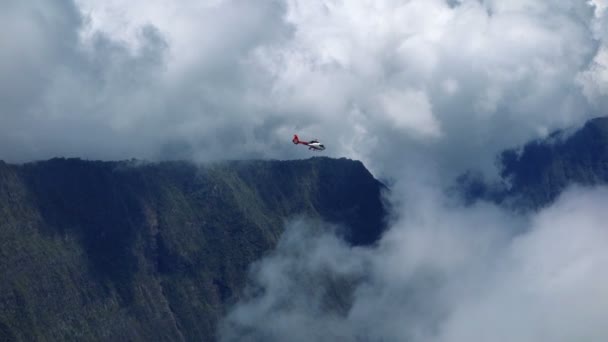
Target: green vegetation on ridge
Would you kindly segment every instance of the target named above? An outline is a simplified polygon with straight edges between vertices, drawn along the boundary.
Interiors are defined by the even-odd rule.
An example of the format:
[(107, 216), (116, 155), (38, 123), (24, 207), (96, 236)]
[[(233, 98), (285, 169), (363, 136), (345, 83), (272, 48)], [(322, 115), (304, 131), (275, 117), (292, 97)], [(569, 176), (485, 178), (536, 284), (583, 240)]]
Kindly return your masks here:
[(355, 245), (375, 242), (383, 229), (384, 209), (379, 195), (383, 187), (359, 162), (342, 159), (314, 158), (300, 161), (239, 161), (200, 166), (185, 162), (142, 163), (85, 161), (77, 159), (58, 159), (21, 165), (11, 165), (0, 162), (0, 319), (0, 340), (35, 341), (79, 340), (208, 340), (214, 336), (217, 321), (229, 304), (237, 300), (246, 279), (248, 266), (274, 247), (288, 219), (301, 215), (345, 225), (344, 237)]

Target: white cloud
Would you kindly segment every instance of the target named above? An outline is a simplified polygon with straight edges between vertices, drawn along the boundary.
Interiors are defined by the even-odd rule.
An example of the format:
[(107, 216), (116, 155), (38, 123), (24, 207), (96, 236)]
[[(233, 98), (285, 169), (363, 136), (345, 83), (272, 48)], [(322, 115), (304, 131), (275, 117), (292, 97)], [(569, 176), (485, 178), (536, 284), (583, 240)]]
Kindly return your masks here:
[(603, 16), (605, 12), (608, 7), (608, 2), (605, 0), (589, 0), (588, 2), (590, 6), (593, 6), (595, 11), (595, 15), (599, 18)]
[(605, 105), (605, 100), (608, 95), (608, 47), (603, 46), (595, 57), (592, 64), (589, 69), (581, 73), (578, 80), (581, 84), (585, 95), (592, 103), (596, 104), (599, 102)]
[(608, 265), (608, 231), (603, 223), (608, 217), (602, 208), (608, 199), (608, 192), (604, 189), (591, 191), (576, 189), (566, 193), (555, 205), (534, 217), (529, 231), (511, 241), (506, 254), (500, 256), (499, 269), (489, 276), (486, 288), (464, 300), (450, 316), (442, 330), (442, 341), (490, 340), (497, 341), (535, 341), (539, 340), (564, 341), (582, 340), (601, 341), (608, 337), (602, 323), (608, 304), (608, 292), (602, 284), (607, 284), (608, 277), (600, 270)]
[[(493, 2), (465, 1), (452, 6), (443, 1), (413, 1), (405, 3), (396, 1), (352, 2), (328, 1), (307, 2), (294, 0), (289, 2), (286, 19), (294, 28), (293, 37), (281, 44), (260, 48), (258, 56), (274, 62), (266, 65), (276, 78), (275, 85), (284, 107), (295, 104), (314, 115), (316, 120), (332, 122), (337, 114), (357, 110), (367, 123), (366, 129), (369, 139), (380, 137), (379, 149), (390, 149), (394, 154), (383, 151), (369, 151), (364, 158), (368, 165), (389, 165), (397, 154), (410, 156), (421, 152), (440, 164), (441, 169), (464, 169), (474, 162), (491, 171), (496, 153), (505, 147), (515, 145), (537, 136), (537, 132), (578, 124), (586, 118), (597, 115), (575, 82), (579, 73), (587, 68), (601, 38), (593, 34), (588, 27), (598, 21), (589, 5), (575, 1), (546, 3), (541, 1)], [(346, 126), (328, 125), (321, 129), (322, 135), (347, 135), (359, 121)], [(451, 93), (445, 96), (446, 79), (450, 79)], [(345, 145), (345, 152), (353, 149)]]
[[(606, 45), (608, 30), (605, 0), (458, 0), (362, 0), (276, 0), (256, 2), (242, 0), (184, 1), (22, 1), (10, 0), (0, 3), (0, 159), (22, 161), (60, 156), (111, 159), (138, 157), (150, 159), (301, 158), (311, 154), (289, 143), (293, 133), (324, 140), (327, 155), (361, 158), (376, 175), (396, 180), (393, 200), (401, 217), (376, 249), (352, 249), (328, 235), (309, 237), (291, 229), (274, 256), (255, 267), (254, 280), (272, 289), (266, 296), (244, 303), (227, 318), (234, 324), (257, 327), (263, 333), (303, 340), (377, 337), (429, 341), (499, 340), (498, 332), (507, 340), (560, 340), (606, 340), (599, 323), (606, 309), (603, 272), (605, 261), (604, 215), (595, 203), (606, 203), (605, 192), (572, 192), (528, 223), (489, 205), (468, 209), (446, 204), (439, 188), (467, 168), (480, 168), (491, 174), (496, 153), (558, 128), (576, 125), (603, 112), (608, 99)], [(312, 284), (324, 291), (345, 280), (353, 285), (354, 306), (327, 310)], [(518, 238), (504, 235), (514, 227), (528, 227)]]
[(289, 228), (274, 254), (261, 261), (253, 269), (252, 280), (259, 290), (235, 306), (223, 323), (221, 332), (224, 340), (254, 339), (275, 340), (390, 340), (453, 342), (476, 341), (572, 341), (576, 340), (601, 341), (608, 339), (604, 324), (608, 302), (607, 277), (603, 271), (608, 264), (608, 232), (604, 224), (608, 216), (603, 208), (608, 200), (608, 190), (572, 189), (553, 205), (528, 219), (518, 218), (487, 205), (466, 209), (455, 206), (438, 206), (436, 198), (408, 210), (409, 215), (394, 225), (377, 247), (351, 248), (329, 234), (316, 233), (300, 222)]
[[(64, 155), (111, 159), (133, 157), (159, 159), (176, 157), (197, 159), (274, 157), (287, 158), (307, 156), (288, 144), (292, 132), (323, 139), (328, 147), (327, 155), (359, 157), (380, 174), (394, 177), (402, 167), (394, 162), (404, 155), (436, 165), (442, 172), (457, 173), (473, 164), (491, 170), (496, 152), (536, 136), (540, 132), (576, 124), (599, 113), (603, 95), (600, 55), (592, 60), (605, 36), (605, 14), (599, 1), (595, 6), (579, 1), (399, 1), (325, 1), (275, 0), (261, 3), (233, 0), (200, 2), (134, 1), (127, 3), (117, 1), (65, 0), (53, 4), (8, 2), (3, 4), (5, 34), (20, 29), (22, 39), (3, 39), (0, 70), (11, 77), (3, 77), (0, 96), (12, 107), (4, 106), (0, 155), (7, 160), (28, 160)], [(18, 20), (32, 13), (43, 13), (30, 20)]]
[(398, 129), (403, 131), (403, 134), (409, 134), (415, 137), (430, 138), (438, 138), (441, 134), (439, 124), (433, 115), (432, 109), (428, 98), (424, 92), (418, 91), (411, 91), (397, 92), (393, 90), (382, 94), (380, 98), (380, 104), (379, 108), (381, 108), (391, 124)]

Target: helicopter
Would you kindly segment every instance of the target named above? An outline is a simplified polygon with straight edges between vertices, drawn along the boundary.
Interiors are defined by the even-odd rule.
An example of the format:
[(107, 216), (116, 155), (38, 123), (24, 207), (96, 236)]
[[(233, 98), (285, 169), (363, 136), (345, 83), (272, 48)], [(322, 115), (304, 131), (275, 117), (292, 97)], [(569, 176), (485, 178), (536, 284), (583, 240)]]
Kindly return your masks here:
[(305, 145), (309, 147), (309, 150), (320, 151), (325, 150), (325, 146), (321, 143), (318, 140), (314, 139), (310, 141), (303, 141), (299, 139), (298, 135), (294, 135), (292, 141), (295, 145), (300, 144)]

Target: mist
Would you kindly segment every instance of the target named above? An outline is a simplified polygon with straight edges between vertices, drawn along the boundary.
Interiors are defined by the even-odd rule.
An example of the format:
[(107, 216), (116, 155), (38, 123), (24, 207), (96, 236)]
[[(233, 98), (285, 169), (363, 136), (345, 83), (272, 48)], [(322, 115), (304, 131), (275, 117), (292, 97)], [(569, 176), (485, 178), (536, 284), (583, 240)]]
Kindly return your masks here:
[(419, 165), (450, 178), (474, 166), (491, 176), (495, 173), (495, 154), (561, 128), (580, 126), (588, 118), (602, 115), (606, 104), (606, 8), (603, 1), (548, 1), (532, 0), (510, 1), (405, 1), (389, 0), (356, 2), (328, 1), (270, 0), (254, 4), (242, 0), (186, 1), (175, 4), (160, 0), (131, 2), (82, 0), (53, 2), (8, 0), (0, 4), (3, 26), (0, 42), (1, 102), (0, 159), (19, 162), (62, 156), (95, 159), (188, 159), (198, 161), (263, 158), (289, 159), (306, 157), (310, 154), (289, 144), (293, 133), (322, 140), (328, 148), (324, 155), (360, 159), (379, 177), (399, 177), (405, 165)]
[(382, 239), (372, 247), (350, 247), (325, 228), (303, 220), (289, 224), (275, 251), (251, 267), (249, 286), (243, 298), (232, 307), (218, 329), (223, 340), (270, 340), (529, 341), (606, 341), (608, 334), (602, 327), (608, 313), (606, 268), (608, 248), (605, 207), (608, 191), (602, 188), (571, 188), (549, 207), (524, 215), (484, 201), (468, 207), (444, 192), (466, 170), (477, 170), (489, 179), (497, 178), (496, 154), (561, 129), (574, 129), (590, 118), (605, 115), (608, 104), (608, 7), (605, 0), (385, 0), (348, 2), (336, 0), (288, 0), (130, 1), (62, 0), (50, 2), (6, 0), (0, 6), (0, 160), (24, 162), (61, 156), (109, 160), (134, 158), (152, 161), (182, 159), (204, 162), (226, 159), (295, 159), (311, 157), (310, 151), (290, 143), (293, 134), (321, 140), (327, 148), (323, 155), (362, 160), (376, 177), (391, 182), (389, 227)]
[(276, 250), (252, 267), (249, 291), (227, 316), (220, 329), (222, 340), (309, 341), (359, 340), (364, 341), (439, 341), (443, 342), (486, 341), (604, 341), (608, 335), (604, 327), (608, 278), (602, 270), (608, 265), (608, 234), (604, 222), (608, 217), (604, 209), (608, 196), (608, 189), (572, 188), (564, 193), (553, 205), (527, 217), (519, 217), (489, 204), (481, 204), (467, 208), (432, 201), (418, 206), (394, 223), (378, 245), (373, 247), (350, 247), (331, 233), (319, 233), (319, 227), (300, 221), (290, 224)]

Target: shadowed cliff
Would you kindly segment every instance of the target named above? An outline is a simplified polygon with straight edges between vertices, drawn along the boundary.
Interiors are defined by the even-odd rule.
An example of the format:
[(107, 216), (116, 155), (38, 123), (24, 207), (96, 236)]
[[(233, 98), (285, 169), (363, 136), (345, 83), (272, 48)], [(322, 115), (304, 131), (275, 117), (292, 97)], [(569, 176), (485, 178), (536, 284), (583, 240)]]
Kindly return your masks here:
[(21, 165), (11, 165), (0, 162), (0, 319), (0, 340), (54, 341), (59, 340), (207, 340), (214, 336), (216, 322), (228, 304), (237, 300), (246, 278), (247, 266), (274, 247), (288, 219), (300, 216), (327, 221), (339, 225), (338, 231), (352, 244), (371, 244), (378, 239), (384, 227), (385, 210), (381, 201), (383, 186), (358, 162), (345, 159), (313, 158), (299, 161), (239, 161), (200, 166), (184, 162), (145, 163), (84, 161), (77, 159), (58, 159)]
[(608, 118), (603, 117), (590, 120), (581, 128), (575, 131), (556, 131), (547, 138), (532, 141), (519, 148), (509, 149), (499, 155), (498, 161), (501, 171), (501, 182), (497, 184), (489, 184), (474, 173), (466, 174), (459, 178), (460, 188), (469, 203), (478, 199), (485, 199), (506, 205), (515, 209), (524, 211), (538, 209), (550, 204), (569, 186), (573, 185), (590, 186), (608, 184)]

